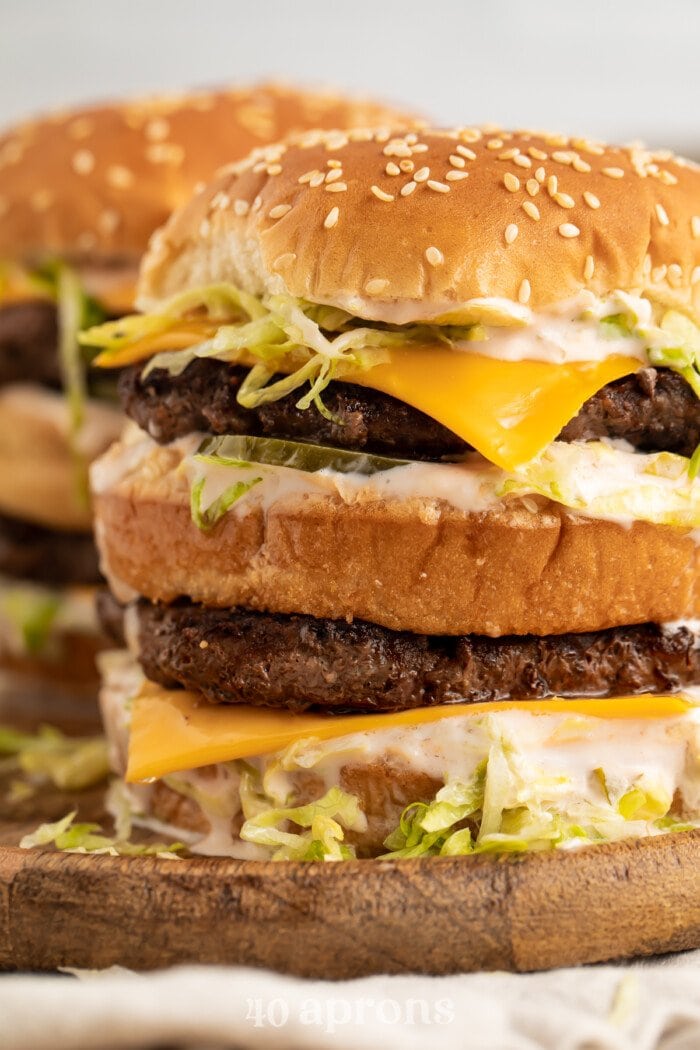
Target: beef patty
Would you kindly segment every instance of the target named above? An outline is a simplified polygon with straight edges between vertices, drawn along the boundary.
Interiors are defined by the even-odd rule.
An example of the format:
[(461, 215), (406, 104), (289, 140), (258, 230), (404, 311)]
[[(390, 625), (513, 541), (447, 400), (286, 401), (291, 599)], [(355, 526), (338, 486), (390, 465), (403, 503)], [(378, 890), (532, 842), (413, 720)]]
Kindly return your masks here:
[[(120, 396), (126, 412), (157, 441), (164, 443), (193, 432), (264, 435), (406, 458), (433, 460), (463, 454), (470, 447), (448, 429), (421, 412), (388, 395), (355, 384), (331, 383), (322, 396), (331, 418), (325, 418), (313, 405), (305, 410), (296, 408), (297, 392), (249, 411), (238, 404), (236, 396), (248, 369), (202, 358), (191, 363), (179, 376), (171, 376), (164, 370), (155, 370), (143, 381), (141, 364), (125, 369), (120, 378)], [(647, 368), (609, 384), (591, 397), (558, 437), (568, 442), (607, 437), (624, 439), (641, 451), (670, 451), (690, 457), (700, 441), (700, 401), (683, 378), (670, 370)]]
[(78, 532), (59, 532), (31, 523), (0, 515), (0, 574), (11, 577), (54, 585), (83, 584), (91, 585), (99, 582), (101, 578), (98, 565), (98, 557), (92, 535)]
[(57, 350), (58, 328), (56, 305), (40, 299), (7, 304), (0, 309), (0, 385), (16, 382), (32, 382), (53, 387), (60, 384), (60, 369)]
[[(602, 697), (674, 690), (700, 682), (700, 649), (696, 648), (697, 636), (685, 627), (665, 630), (654, 624), (620, 627), (597, 632), (538, 637), (430, 636), (393, 631), (368, 623), (324, 620), (306, 616), (212, 609), (184, 602), (162, 607), (142, 600), (137, 605), (140, 661), (148, 678), (170, 688), (181, 686), (200, 692), (212, 703), (242, 703), (300, 710), (314, 708), (335, 711), (389, 711), (458, 702), (540, 698), (554, 695)], [(113, 597), (104, 595), (101, 605), (102, 621), (115, 638), (119, 621)]]

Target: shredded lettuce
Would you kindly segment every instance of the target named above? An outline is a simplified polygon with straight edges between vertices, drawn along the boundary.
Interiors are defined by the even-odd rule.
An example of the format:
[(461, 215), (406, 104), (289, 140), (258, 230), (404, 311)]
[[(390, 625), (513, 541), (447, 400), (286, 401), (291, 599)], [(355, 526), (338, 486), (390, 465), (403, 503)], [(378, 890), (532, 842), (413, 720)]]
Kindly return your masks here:
[(33, 734), (20, 732), (10, 727), (0, 726), (0, 754), (11, 760), (6, 768), (16, 769), (22, 773), (24, 782), (33, 787), (49, 783), (62, 790), (79, 791), (104, 781), (110, 772), (105, 738), (68, 738), (56, 728), (46, 725)]
[(52, 636), (52, 630), (61, 606), (61, 598), (58, 593), (49, 589), (19, 583), (15, 586), (10, 585), (0, 588), (0, 615), (11, 627), (17, 643), (23, 652), (32, 657), (44, 652)]
[(700, 328), (682, 313), (671, 309), (664, 314), (659, 326), (662, 334), (661, 343), (649, 349), (649, 359), (651, 364), (672, 369), (682, 375), (695, 392), (696, 396), (700, 397)]
[(496, 495), (541, 495), (565, 506), (585, 512), (589, 516), (614, 519), (644, 520), (657, 524), (696, 529), (700, 524), (700, 486), (696, 481), (698, 458), (692, 468), (692, 461), (685, 457), (666, 452), (649, 454), (623, 451), (606, 442), (588, 442), (582, 445), (555, 442), (536, 458), (516, 469), (497, 488)]
[(206, 506), (203, 505), (204, 501), (203, 491), (206, 483), (206, 478), (202, 477), (192, 485), (190, 501), (192, 522), (202, 531), (210, 531), (222, 517), (229, 511), (231, 507), (257, 484), (262, 481), (261, 477), (254, 478), (249, 481), (238, 481), (226, 488), (224, 492)]
[[(241, 799), (245, 821), (239, 834), (242, 840), (272, 849), (271, 860), (334, 861), (349, 859), (355, 856), (354, 847), (344, 844), (345, 830), (363, 831), (366, 827), (366, 819), (360, 808), (358, 799), (336, 787), (330, 788), (320, 800), (301, 806), (279, 807), (271, 805), (262, 793), (256, 775), (244, 770), (241, 776)], [(294, 825), (304, 831), (286, 830)]]
[(77, 811), (74, 810), (58, 821), (41, 825), (32, 833), (23, 837), (19, 846), (24, 849), (53, 845), (57, 850), (67, 852), (135, 856), (157, 856), (172, 859), (180, 859), (177, 854), (186, 848), (182, 843), (163, 844), (165, 843), (139, 844), (107, 836), (99, 824), (76, 822)]

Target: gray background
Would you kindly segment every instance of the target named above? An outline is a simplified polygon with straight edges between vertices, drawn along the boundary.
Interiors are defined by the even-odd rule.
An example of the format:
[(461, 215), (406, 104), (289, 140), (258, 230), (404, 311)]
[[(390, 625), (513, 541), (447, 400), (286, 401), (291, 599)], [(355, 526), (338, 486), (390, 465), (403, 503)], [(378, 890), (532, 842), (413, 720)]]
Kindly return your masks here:
[(120, 94), (274, 76), (365, 91), (418, 107), (441, 122), (496, 122), (543, 127), (625, 140), (637, 138), (700, 155), (700, 0), (429, 0), (200, 0), (0, 0), (0, 125), (35, 111)]

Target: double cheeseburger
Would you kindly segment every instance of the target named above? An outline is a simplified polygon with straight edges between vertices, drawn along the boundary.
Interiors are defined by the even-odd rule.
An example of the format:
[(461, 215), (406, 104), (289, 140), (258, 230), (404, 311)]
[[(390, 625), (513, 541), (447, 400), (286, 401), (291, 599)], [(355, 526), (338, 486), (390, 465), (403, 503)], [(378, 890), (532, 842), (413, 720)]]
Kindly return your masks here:
[(395, 116), (381, 106), (265, 84), (259, 87), (119, 103), (64, 113), (15, 127), (0, 137), (0, 474), (0, 654), (5, 692), (12, 696), (24, 685), (53, 703), (63, 687), (70, 695), (95, 687), (94, 653), (99, 644), (91, 588), (99, 579), (86, 484), (86, 465), (117, 438), (124, 420), (116, 404), (114, 377), (90, 368), (91, 353), (80, 350), (76, 337), (79, 328), (132, 310), (138, 262), (154, 229), (224, 162), (244, 156), (253, 148), (298, 129), (378, 122)]
[(700, 684), (700, 454), (700, 170), (674, 155), (537, 133), (457, 128), (449, 131), (312, 133), (260, 151), (198, 193), (153, 239), (142, 268), (138, 303), (143, 312), (84, 334), (100, 369), (120, 368), (120, 400), (135, 426), (92, 467), (97, 539), (113, 597), (102, 614), (129, 650), (105, 658), (102, 706), (115, 764), (126, 783), (112, 801), (120, 816), (175, 835), (199, 853), (301, 860), (539, 850), (678, 831), (700, 825), (700, 720), (693, 690)]

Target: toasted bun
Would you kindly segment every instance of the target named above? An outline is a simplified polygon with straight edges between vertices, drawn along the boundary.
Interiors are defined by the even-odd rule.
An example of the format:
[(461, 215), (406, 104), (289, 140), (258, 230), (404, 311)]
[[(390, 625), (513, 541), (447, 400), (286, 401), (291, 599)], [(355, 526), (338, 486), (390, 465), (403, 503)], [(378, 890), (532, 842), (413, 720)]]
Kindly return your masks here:
[[(67, 404), (61, 395), (31, 384), (11, 384), (0, 389), (0, 512), (52, 528), (91, 531), (91, 513), (80, 482), (79, 464), (71, 447)], [(123, 426), (123, 417), (115, 408), (95, 402), (88, 402), (85, 423), (80, 439), (80, 449), (88, 462), (107, 448), (118, 436)]]
[(547, 500), (508, 501), (488, 513), (466, 514), (436, 500), (414, 498), (401, 501), (344, 504), (337, 496), (281, 496), (267, 510), (252, 500), (243, 513), (229, 513), (207, 534), (191, 523), (188, 480), (176, 469), (180, 458), (173, 449), (161, 449), (145, 471), (133, 473), (95, 493), (96, 533), (103, 569), (116, 596), (128, 601), (135, 592), (155, 601), (171, 602), (182, 595), (212, 607), (240, 606), (274, 612), (366, 620), (394, 629), (431, 634), (546, 634), (594, 630), (647, 621), (661, 622), (700, 616), (700, 549), (689, 535), (673, 528), (635, 522), (628, 528), (617, 523), (580, 517)]
[(217, 179), (172, 217), (145, 257), (140, 298), (144, 308), (187, 287), (229, 280), (254, 293), (279, 292), (341, 307), (364, 318), (398, 323), (436, 318), (476, 298), (499, 297), (536, 308), (572, 297), (585, 288), (602, 295), (618, 289), (643, 291), (674, 306), (700, 315), (700, 168), (668, 153), (612, 147), (531, 132), (484, 133), (474, 128), (399, 134), (306, 134), (284, 145), (253, 153), (247, 162)]
[(219, 166), (245, 156), (252, 148), (305, 128), (377, 124), (397, 119), (397, 113), (374, 103), (355, 101), (328, 93), (306, 92), (269, 83), (253, 87), (137, 100), (58, 113), (10, 129), (0, 140), (0, 258), (24, 258), (53, 253), (79, 261), (105, 257), (117, 260), (140, 257), (153, 230), (165, 220), (172, 209), (187, 199), (198, 181), (210, 178)]

